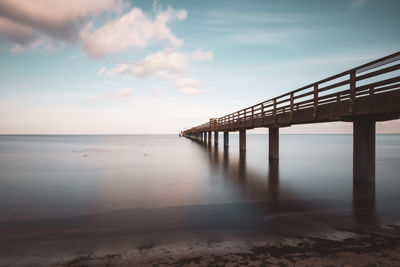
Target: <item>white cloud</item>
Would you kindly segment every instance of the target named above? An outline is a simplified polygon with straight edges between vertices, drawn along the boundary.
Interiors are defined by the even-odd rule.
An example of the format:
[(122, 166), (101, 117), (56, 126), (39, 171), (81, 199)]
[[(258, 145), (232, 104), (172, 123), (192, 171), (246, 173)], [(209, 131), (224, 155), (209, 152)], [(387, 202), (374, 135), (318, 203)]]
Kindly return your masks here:
[(205, 92), (199, 89), (199, 88), (201, 84), (200, 81), (197, 80), (192, 78), (180, 78), (175, 80), (174, 79), (174, 84), (179, 88), (179, 92), (185, 94), (195, 94), (202, 93)]
[(197, 87), (201, 84), (200, 83), (198, 80), (191, 78), (183, 78), (175, 80), (175, 84), (179, 87)]
[(116, 95), (119, 97), (124, 97), (131, 96), (133, 92), (133, 90), (129, 88), (125, 88), (127, 89), (122, 89), (117, 92)]
[(188, 69), (188, 55), (178, 52), (171, 52), (163, 51), (147, 56), (144, 60), (132, 63), (122, 63), (107, 72), (107, 77), (113, 77), (118, 74), (127, 74), (137, 76), (139, 77), (154, 76), (166, 78), (182, 73)]
[(179, 89), (179, 92), (183, 94), (189, 94), (189, 95), (201, 93), (203, 92), (198, 89), (199, 88), (190, 87), (183, 87)]
[(85, 99), (88, 101), (93, 102), (103, 100), (109, 100), (109, 101), (126, 98), (130, 97), (133, 93), (133, 90), (129, 88), (125, 88), (115, 92), (108, 92), (103, 95), (97, 96), (90, 96)]
[[(125, 6), (121, 0), (83, 0), (79, 1), (61, 0), (56, 0), (52, 1), (44, 0), (29, 1), (23, 0), (0, 0), (0, 36), (4, 36), (10, 40), (16, 47), (15, 51), (21, 50), (25, 47), (32, 48), (32, 43), (36, 42), (36, 45), (46, 43), (43, 41), (38, 41), (43, 38), (57, 41), (71, 43), (79, 41), (79, 30), (83, 22), (91, 17), (96, 16), (104, 12), (120, 12)], [(6, 29), (3, 28), (6, 24)]]
[(103, 56), (108, 53), (120, 52), (130, 48), (143, 48), (153, 42), (164, 42), (175, 48), (181, 46), (183, 41), (177, 38), (172, 34), (170, 29), (166, 24), (175, 19), (182, 20), (186, 18), (187, 14), (185, 10), (175, 10), (171, 8), (159, 12), (153, 21), (139, 8), (134, 8), (119, 18), (110, 21), (96, 30), (92, 32), (92, 23), (87, 24), (80, 34), (84, 49), (88, 55), (95, 58)]
[(162, 96), (165, 92), (165, 90), (163, 89), (157, 89), (152, 91), (152, 96), (156, 96), (157, 97)]
[(197, 50), (190, 54), (190, 57), (192, 61), (205, 61), (213, 59), (213, 53), (211, 51), (207, 51)]
[[(154, 43), (161, 43), (173, 48), (180, 47), (183, 42), (172, 34), (168, 24), (174, 20), (184, 20), (187, 16), (186, 10), (175, 10), (169, 7), (164, 10), (155, 3), (154, 8), (154, 17), (144, 13), (139, 7), (128, 10), (129, 2), (124, 0), (82, 0), (78, 1), (62, 0), (38, 0), (34, 1), (18, 0), (0, 0), (0, 37), (4, 37), (14, 45), (13, 52), (18, 52), (29, 49), (36, 49), (40, 47), (53, 48), (62, 44), (81, 44), (85, 52), (91, 57), (96, 58), (101, 57), (109, 53), (115, 53), (124, 51), (130, 48), (143, 48)], [(106, 16), (100, 18), (114, 18), (102, 24), (100, 20), (93, 20), (106, 12)], [(124, 10), (126, 13), (120, 16)]]
[(120, 63), (115, 67), (107, 71), (107, 77), (114, 77), (118, 74), (124, 74), (133, 75), (139, 77), (146, 77), (151, 76), (169, 79), (177, 78), (177, 76), (185, 72), (189, 69), (189, 63), (192, 61), (203, 61), (213, 59), (213, 53), (210, 51), (197, 50), (191, 53), (183, 53), (176, 51), (162, 51), (149, 55), (144, 59), (140, 61), (131, 63)]
[(140, 61), (131, 63), (120, 63), (115, 67), (107, 71), (103, 69), (98, 71), (110, 78), (114, 77), (119, 74), (124, 74), (131, 75), (142, 78), (151, 77), (162, 78), (171, 81), (174, 85), (178, 87), (180, 92), (186, 94), (193, 94), (202, 92), (204, 91), (199, 90), (200, 83), (198, 80), (191, 78), (182, 78), (181, 76), (190, 69), (190, 62), (211, 60), (214, 54), (210, 51), (197, 50), (190, 53), (183, 53), (176, 51), (162, 51), (149, 55), (144, 59)]
[(106, 68), (104, 67), (100, 69), (97, 74), (99, 75), (97, 76), (103, 76), (105, 74), (106, 70)]

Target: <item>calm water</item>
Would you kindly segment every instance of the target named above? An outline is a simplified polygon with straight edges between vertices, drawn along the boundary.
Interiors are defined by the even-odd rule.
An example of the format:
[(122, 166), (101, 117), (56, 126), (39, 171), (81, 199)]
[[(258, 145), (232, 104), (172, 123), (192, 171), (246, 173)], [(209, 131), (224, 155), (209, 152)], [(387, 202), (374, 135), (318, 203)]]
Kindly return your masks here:
[[(0, 224), (18, 221), (29, 223), (53, 218), (63, 219), (92, 214), (99, 217), (103, 213), (110, 224), (124, 216), (136, 222), (147, 216), (154, 226), (150, 230), (165, 227), (165, 221), (158, 221), (154, 218), (170, 218), (171, 228), (224, 228), (261, 226), (268, 229), (266, 221), (273, 216), (300, 213), (316, 216), (314, 211), (326, 211), (325, 215), (340, 217), (342, 223), (366, 222), (399, 223), (400, 219), (399, 201), (400, 197), (400, 135), (377, 135), (376, 162), (376, 186), (352, 186), (352, 135), (280, 135), (280, 163), (268, 164), (268, 137), (264, 135), (247, 135), (247, 155), (241, 157), (238, 152), (238, 136), (231, 134), (229, 151), (223, 151), (221, 135), (220, 148), (210, 147), (173, 135), (106, 135), (84, 136), (59, 135), (25, 136), (0, 136)], [(139, 232), (149, 226), (136, 225)], [(114, 227), (125, 227), (120, 222)]]

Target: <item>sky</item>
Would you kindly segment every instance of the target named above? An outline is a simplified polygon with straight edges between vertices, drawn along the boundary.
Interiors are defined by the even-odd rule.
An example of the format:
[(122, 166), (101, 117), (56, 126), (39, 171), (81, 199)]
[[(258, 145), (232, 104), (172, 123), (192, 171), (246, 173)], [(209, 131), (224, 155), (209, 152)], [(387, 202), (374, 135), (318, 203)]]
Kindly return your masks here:
[[(345, 70), (400, 50), (400, 0), (366, 0), (242, 1), (188, 0), (182, 1), (72, 0), (0, 0), (0, 134), (151, 134), (174, 133), (260, 102)], [(287, 127), (282, 129), (282, 133), (352, 133), (352, 123), (338, 122)], [(377, 124), (377, 133), (400, 133), (400, 119)], [(265, 128), (253, 132), (267, 132)]]

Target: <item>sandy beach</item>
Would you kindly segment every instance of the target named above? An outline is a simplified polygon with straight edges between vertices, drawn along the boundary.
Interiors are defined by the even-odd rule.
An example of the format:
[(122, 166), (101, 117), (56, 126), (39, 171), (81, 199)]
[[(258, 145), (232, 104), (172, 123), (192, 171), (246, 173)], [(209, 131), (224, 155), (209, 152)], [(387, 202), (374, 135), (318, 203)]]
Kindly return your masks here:
[[(325, 210), (311, 209), (306, 205), (303, 211), (298, 210), (301, 206), (298, 201), (295, 211), (292, 203), (281, 204), (280, 212), (262, 217), (256, 217), (263, 212), (248, 212), (244, 217), (242, 211), (268, 210), (272, 203), (257, 203), (213, 205), (151, 209), (134, 209), (115, 211), (63, 219), (53, 219), (7, 223), (0, 224), (0, 266), (248, 266), (396, 266), (400, 257), (400, 226), (380, 224), (373, 220), (364, 220), (364, 224), (356, 224), (350, 220), (348, 211), (337, 207)], [(372, 211), (365, 207), (358, 209), (356, 214), (369, 215)], [(257, 220), (263, 223), (248, 226)], [(186, 221), (181, 218), (191, 218)]]

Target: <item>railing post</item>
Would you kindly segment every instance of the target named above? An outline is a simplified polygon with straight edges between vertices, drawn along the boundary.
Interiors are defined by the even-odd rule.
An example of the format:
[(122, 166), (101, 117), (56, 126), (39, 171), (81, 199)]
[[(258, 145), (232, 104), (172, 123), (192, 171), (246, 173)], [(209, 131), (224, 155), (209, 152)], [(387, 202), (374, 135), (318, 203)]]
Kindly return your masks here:
[(356, 71), (354, 70), (353, 69), (350, 73), (350, 89), (349, 110), (352, 114), (354, 111), (355, 93), (356, 87)]
[(290, 95), (290, 121), (293, 121), (293, 110), (294, 98), (294, 94), (293, 91)]
[(313, 113), (314, 118), (316, 118), (318, 114), (318, 84), (314, 84), (314, 115)]
[(252, 124), (250, 125), (254, 126), (254, 105), (251, 109), (252, 115)]
[(264, 101), (261, 105), (261, 110), (262, 122), (262, 126), (264, 123), (264, 116), (265, 118), (264, 111)]

